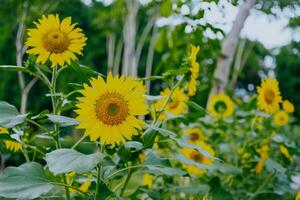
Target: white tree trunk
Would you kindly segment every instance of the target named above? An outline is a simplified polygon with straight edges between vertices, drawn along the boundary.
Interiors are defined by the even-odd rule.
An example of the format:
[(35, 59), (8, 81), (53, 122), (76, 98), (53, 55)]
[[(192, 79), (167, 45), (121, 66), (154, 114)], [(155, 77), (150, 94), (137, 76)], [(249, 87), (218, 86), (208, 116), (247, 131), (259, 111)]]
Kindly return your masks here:
[(239, 40), (240, 34), (246, 20), (249, 15), (250, 11), (251, 8), (255, 5), (256, 1), (257, 0), (245, 0), (239, 8), (238, 13), (233, 23), (231, 30), (228, 34), (224, 40), (222, 44), (221, 56), (218, 59), (217, 65), (215, 70), (214, 72), (214, 76), (213, 85), (209, 95), (209, 99), (215, 94), (224, 92), (226, 85), (227, 87), (230, 70), (230, 69), (233, 59), (236, 47)]
[(110, 33), (112, 34), (109, 34), (109, 36), (107, 36), (107, 50), (108, 56), (107, 54), (108, 59), (107, 62), (108, 72), (112, 72), (113, 70), (114, 61), (115, 51), (115, 40), (116, 38), (114, 33)]
[(140, 5), (140, 3), (136, 0), (126, 0), (127, 10), (127, 14), (125, 18), (125, 22), (123, 30), (124, 45), (123, 66), (123, 74), (126, 76), (130, 75), (136, 77), (137, 75), (137, 69), (136, 50), (135, 52), (136, 44), (137, 24), (137, 16)]

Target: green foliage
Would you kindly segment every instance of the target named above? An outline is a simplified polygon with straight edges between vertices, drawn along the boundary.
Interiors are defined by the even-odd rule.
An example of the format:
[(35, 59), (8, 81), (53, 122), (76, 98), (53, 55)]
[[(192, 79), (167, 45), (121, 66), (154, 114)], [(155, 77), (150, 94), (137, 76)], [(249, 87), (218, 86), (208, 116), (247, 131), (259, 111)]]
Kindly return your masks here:
[(0, 195), (7, 198), (26, 199), (34, 199), (49, 192), (54, 187), (47, 178), (42, 166), (38, 163), (34, 162), (29, 162), (22, 165), (18, 167), (9, 167), (5, 169), (3, 173), (0, 177)]

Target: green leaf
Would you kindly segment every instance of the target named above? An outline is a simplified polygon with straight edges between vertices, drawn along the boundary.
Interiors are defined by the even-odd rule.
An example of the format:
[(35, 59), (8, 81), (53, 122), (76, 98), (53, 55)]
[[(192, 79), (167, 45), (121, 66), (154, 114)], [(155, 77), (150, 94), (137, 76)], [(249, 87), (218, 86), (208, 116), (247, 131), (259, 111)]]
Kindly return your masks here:
[(161, 166), (165, 166), (170, 167), (170, 163), (168, 159), (166, 158), (162, 158), (156, 155), (155, 155), (151, 150), (146, 152), (146, 158), (144, 162), (145, 165), (150, 165)]
[(114, 194), (107, 186), (106, 184), (102, 183), (98, 192), (96, 195), (96, 199), (99, 200), (106, 200), (107, 198), (108, 197)]
[(9, 104), (9, 103), (2, 101), (0, 101), (0, 126), (7, 128), (13, 128), (13, 127), (22, 123), (23, 123), (27, 115), (27, 114), (20, 115), (18, 111), (14, 106)]
[(39, 197), (44, 194), (48, 193), (54, 186), (50, 183), (46, 176), (42, 166), (39, 163), (33, 162), (23, 164), (18, 167), (9, 167), (4, 170), (0, 177), (0, 196), (7, 198), (28, 199), (33, 199)]
[(89, 78), (93, 77), (97, 77), (98, 75), (102, 75), (101, 74), (95, 71), (91, 68), (83, 65), (78, 65), (80, 64), (74, 62), (72, 63), (71, 63), (70, 67), (80, 76), (83, 81), (85, 80), (89, 80)]
[(201, 115), (202, 115), (207, 113), (206, 109), (199, 105), (193, 101), (189, 100), (188, 102), (187, 100), (187, 104), (191, 107), (195, 109), (197, 111), (201, 113), (197, 113)]
[(176, 156), (175, 154), (175, 159), (179, 161), (188, 165), (192, 165), (198, 167), (196, 168), (207, 170), (205, 169), (209, 169), (213, 166), (201, 164), (187, 158), (181, 154), (177, 154)]
[(161, 5), (161, 14), (163, 17), (167, 17), (171, 15), (172, 13), (172, 1), (170, 0), (164, 0)]
[(135, 141), (129, 141), (125, 143), (125, 148), (134, 149), (134, 151), (141, 151), (139, 150), (143, 149), (143, 144), (141, 142)]
[(98, 163), (99, 163), (103, 160), (104, 156), (99, 152), (93, 154), (87, 155), (81, 153), (73, 149), (60, 149), (47, 153), (45, 159), (48, 165), (50, 171), (54, 173), (54, 175), (71, 172), (73, 171), (80, 174), (84, 173), (89, 172), (96, 167)]
[(220, 171), (221, 173), (228, 174), (240, 174), (242, 173), (242, 169), (239, 168), (231, 165), (219, 162), (215, 162), (212, 167), (213, 168)]
[(285, 168), (280, 164), (272, 159), (267, 159), (266, 164), (266, 170), (270, 172), (277, 172), (282, 173), (282, 174), (286, 172), (286, 168)]
[(220, 179), (216, 177), (212, 179), (209, 183), (211, 190), (210, 189), (210, 194), (214, 200), (230, 200), (234, 199), (230, 193), (225, 190), (222, 186), (220, 182)]
[(170, 188), (170, 190), (174, 191), (175, 192), (180, 192), (192, 194), (199, 194), (208, 193), (209, 189), (210, 191), (210, 186), (205, 184), (198, 184), (196, 185), (190, 185), (185, 187), (181, 187), (175, 186)]
[(48, 114), (46, 114), (46, 115), (51, 122), (56, 123), (63, 127), (65, 127), (77, 125), (79, 124), (79, 122), (73, 118), (63, 116)]
[(162, 167), (151, 165), (147, 165), (149, 166), (146, 166), (151, 174), (159, 175), (176, 176), (182, 176), (186, 174), (186, 172), (175, 168), (169, 167)]
[(6, 65), (0, 65), (0, 71), (2, 69), (8, 71), (15, 71), (13, 72), (21, 71), (25, 72), (26, 70), (26, 68), (20, 66)]
[(255, 200), (281, 200), (285, 199), (283, 198), (278, 194), (271, 192), (262, 192), (264, 193), (260, 193), (256, 195), (256, 196), (251, 199)]

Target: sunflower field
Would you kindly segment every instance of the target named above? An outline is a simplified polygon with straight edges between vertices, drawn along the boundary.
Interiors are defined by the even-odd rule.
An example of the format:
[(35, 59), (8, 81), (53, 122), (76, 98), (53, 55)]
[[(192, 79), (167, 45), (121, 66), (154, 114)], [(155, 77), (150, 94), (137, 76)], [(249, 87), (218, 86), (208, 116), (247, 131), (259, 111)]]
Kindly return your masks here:
[[(273, 57), (279, 66), (289, 66), (284, 71), (282, 67), (258, 69), (261, 62), (272, 53), (257, 42), (239, 39), (248, 48), (249, 56), (244, 62), (245, 67), (236, 73), (235, 66), (239, 56), (239, 45), (233, 53), (233, 57), (226, 72), (224, 60), (230, 58), (225, 46), (231, 32), (226, 33), (210, 24), (193, 26), (193, 31), (187, 31), (188, 21), (174, 27), (160, 27), (154, 20), (180, 14), (175, 10), (188, 5), (193, 7), (193, 1), (150, 1), (144, 4), (136, 0), (98, 1), (26, 1), (4, 0), (0, 22), (3, 32), (0, 48), (0, 148), (1, 157), (0, 176), (0, 199), (77, 200), (215, 200), (300, 200), (300, 142), (299, 138), (300, 130), (298, 109), (300, 105), (297, 85), (300, 63), (299, 50), (288, 58), (284, 47)], [(204, 32), (207, 28), (223, 35), (222, 39), (208, 37)], [(184, 16), (190, 20), (203, 19), (205, 8), (196, 15)], [(238, 7), (252, 0), (226, 2)], [(11, 37), (16, 37), (16, 50), (11, 50)], [(134, 23), (134, 19), (141, 18), (140, 25)], [(298, 65), (292, 69), (290, 59)], [(16, 15), (21, 17), (13, 22)], [(261, 1), (253, 1), (259, 6)], [(141, 32), (138, 26), (145, 28)], [(11, 59), (12, 52), (17, 53)], [(8, 30), (14, 30), (12, 35)]]

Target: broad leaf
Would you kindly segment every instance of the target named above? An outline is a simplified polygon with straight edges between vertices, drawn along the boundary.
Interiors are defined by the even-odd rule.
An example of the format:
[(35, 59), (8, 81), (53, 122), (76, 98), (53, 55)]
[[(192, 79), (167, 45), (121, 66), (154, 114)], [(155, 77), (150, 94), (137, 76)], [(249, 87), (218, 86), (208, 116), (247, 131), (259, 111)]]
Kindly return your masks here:
[(7, 128), (12, 128), (17, 125), (23, 123), (27, 115), (26, 114), (20, 115), (18, 111), (14, 106), (9, 104), (9, 103), (2, 101), (0, 101), (0, 126)]
[(49, 192), (54, 186), (50, 183), (45, 174), (42, 166), (38, 163), (33, 162), (29, 162), (22, 165), (18, 167), (9, 167), (4, 170), (0, 177), (0, 196), (7, 198), (28, 199), (33, 199), (45, 194)]
[(46, 115), (51, 122), (56, 123), (63, 127), (65, 127), (77, 125), (79, 124), (79, 122), (73, 118), (63, 116), (48, 114), (46, 114)]
[(71, 149), (58, 149), (47, 154), (45, 159), (51, 172), (52, 172), (56, 175), (58, 174), (71, 172), (73, 171), (80, 174), (85, 173), (90, 171), (96, 167), (98, 163), (102, 161), (104, 157), (101, 153), (98, 152), (93, 154), (87, 155), (81, 153), (75, 150)]
[(143, 144), (137, 141), (129, 141), (125, 143), (125, 148), (132, 149), (134, 149), (134, 151), (139, 151), (143, 148)]

